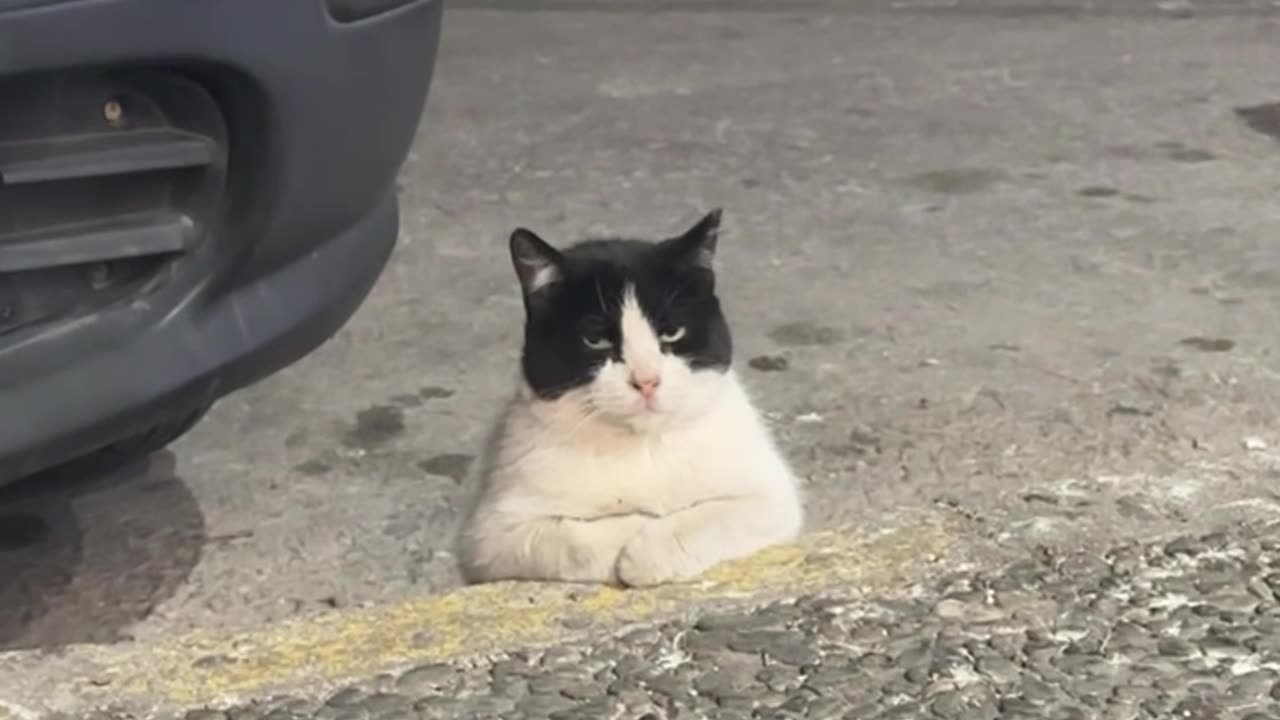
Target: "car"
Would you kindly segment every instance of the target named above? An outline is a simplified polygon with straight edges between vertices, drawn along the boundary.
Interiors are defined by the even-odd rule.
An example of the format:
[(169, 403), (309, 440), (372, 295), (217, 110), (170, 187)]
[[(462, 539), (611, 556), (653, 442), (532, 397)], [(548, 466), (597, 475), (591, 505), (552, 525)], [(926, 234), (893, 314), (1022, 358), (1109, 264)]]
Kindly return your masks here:
[(215, 401), (292, 365), (335, 335), (365, 300), (395, 247), (399, 224), (396, 179), (418, 129), (434, 71), (444, 6), (436, 0), (0, 0), (0, 485), (75, 462), (103, 467), (162, 448), (193, 427)]

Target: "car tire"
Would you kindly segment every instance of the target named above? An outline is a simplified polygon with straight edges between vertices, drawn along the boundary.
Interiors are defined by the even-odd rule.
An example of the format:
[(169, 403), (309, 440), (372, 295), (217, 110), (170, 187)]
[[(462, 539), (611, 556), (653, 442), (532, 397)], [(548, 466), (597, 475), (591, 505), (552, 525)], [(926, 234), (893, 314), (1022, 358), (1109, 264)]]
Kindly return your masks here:
[(45, 472), (56, 477), (65, 476), (84, 477), (94, 475), (105, 475), (121, 469), (167, 447), (193, 429), (205, 416), (212, 405), (207, 403), (135, 435), (66, 462)]

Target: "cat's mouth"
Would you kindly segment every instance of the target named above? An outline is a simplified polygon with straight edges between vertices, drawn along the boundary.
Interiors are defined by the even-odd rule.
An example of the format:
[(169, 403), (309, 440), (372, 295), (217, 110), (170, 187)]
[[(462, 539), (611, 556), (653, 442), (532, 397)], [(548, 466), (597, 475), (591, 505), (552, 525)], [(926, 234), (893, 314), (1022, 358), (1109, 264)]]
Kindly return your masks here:
[(669, 418), (669, 414), (658, 407), (651, 407), (642, 401), (639, 401), (624, 410), (602, 414), (601, 419), (608, 424), (633, 433), (645, 433), (650, 432), (664, 425)]

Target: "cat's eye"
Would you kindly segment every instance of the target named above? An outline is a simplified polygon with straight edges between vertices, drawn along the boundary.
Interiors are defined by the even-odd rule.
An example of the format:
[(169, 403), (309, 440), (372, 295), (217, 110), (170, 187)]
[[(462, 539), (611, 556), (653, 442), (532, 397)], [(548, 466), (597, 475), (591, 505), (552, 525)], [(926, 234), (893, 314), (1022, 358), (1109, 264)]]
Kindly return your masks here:
[(678, 327), (670, 328), (661, 333), (659, 336), (660, 341), (665, 344), (671, 344), (677, 342), (685, 337), (686, 333), (686, 328), (682, 326)]
[(612, 347), (612, 343), (608, 338), (601, 335), (588, 333), (582, 336), (582, 340), (585, 346), (593, 350), (604, 350)]

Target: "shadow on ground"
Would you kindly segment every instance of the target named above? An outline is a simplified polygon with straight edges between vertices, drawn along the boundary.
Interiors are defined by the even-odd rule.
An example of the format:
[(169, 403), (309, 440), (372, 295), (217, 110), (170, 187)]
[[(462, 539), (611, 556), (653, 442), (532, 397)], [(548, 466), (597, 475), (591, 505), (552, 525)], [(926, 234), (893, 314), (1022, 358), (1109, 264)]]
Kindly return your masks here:
[(74, 643), (109, 643), (127, 639), (129, 627), (150, 615), (157, 604), (175, 594), (197, 562), (206, 536), (205, 521), (192, 494), (175, 472), (174, 455), (164, 452), (109, 474), (92, 476), (62, 472), (45, 474), (0, 489), (0, 629), (0, 651), (55, 648)]

